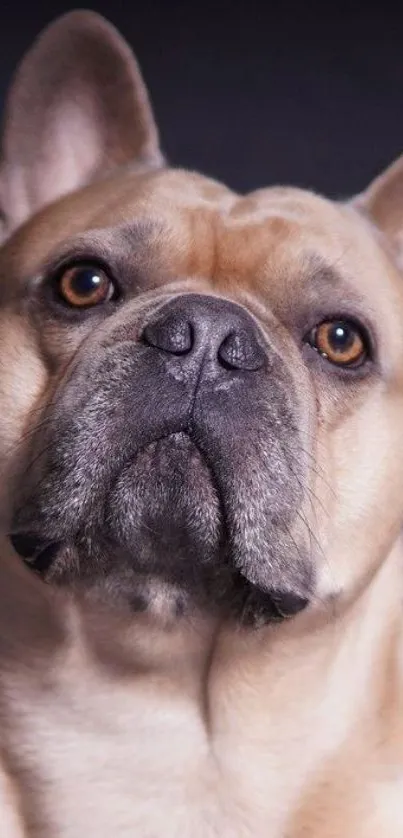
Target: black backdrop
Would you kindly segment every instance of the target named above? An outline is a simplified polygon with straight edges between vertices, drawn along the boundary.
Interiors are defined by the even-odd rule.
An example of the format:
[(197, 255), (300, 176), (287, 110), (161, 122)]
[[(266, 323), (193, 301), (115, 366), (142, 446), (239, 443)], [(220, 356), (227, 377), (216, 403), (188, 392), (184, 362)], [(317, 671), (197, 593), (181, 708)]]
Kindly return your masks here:
[[(362, 189), (373, 176), (403, 150), (403, 13), (386, 3), (332, 4), (253, 2), (208, 2), (165, 0), (134, 2), (94, 2), (91, 7), (107, 15), (121, 30), (136, 50), (151, 92), (162, 135), (164, 148), (172, 163), (198, 168), (242, 191), (279, 181), (309, 187), (339, 197)], [(15, 64), (40, 28), (57, 15), (75, 6), (58, 0), (25, 4), (18, 0), (0, 6), (0, 94), (2, 99)]]

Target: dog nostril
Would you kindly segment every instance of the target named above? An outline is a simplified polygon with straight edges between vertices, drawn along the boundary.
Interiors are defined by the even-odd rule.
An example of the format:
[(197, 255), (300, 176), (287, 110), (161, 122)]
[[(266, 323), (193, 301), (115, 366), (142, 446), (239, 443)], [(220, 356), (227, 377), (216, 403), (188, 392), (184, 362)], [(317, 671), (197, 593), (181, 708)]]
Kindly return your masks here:
[(228, 335), (220, 345), (218, 351), (218, 358), (221, 365), (228, 369), (232, 369), (250, 371), (255, 371), (259, 369), (263, 366), (265, 358), (264, 351), (252, 334), (245, 330), (239, 330)]
[(148, 345), (161, 350), (169, 354), (178, 355), (188, 354), (192, 350), (194, 342), (194, 338), (192, 326), (188, 319), (183, 316), (168, 316), (166, 318), (147, 325), (143, 331), (142, 338)]

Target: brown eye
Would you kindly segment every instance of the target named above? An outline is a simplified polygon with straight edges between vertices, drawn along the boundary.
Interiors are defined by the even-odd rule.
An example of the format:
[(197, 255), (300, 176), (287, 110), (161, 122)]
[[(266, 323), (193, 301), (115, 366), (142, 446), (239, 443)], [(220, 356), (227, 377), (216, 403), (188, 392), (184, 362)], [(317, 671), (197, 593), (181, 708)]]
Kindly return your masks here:
[(58, 293), (62, 300), (70, 306), (77, 308), (93, 307), (111, 299), (116, 291), (113, 283), (105, 270), (98, 266), (89, 264), (82, 264), (67, 268), (60, 276), (58, 280)]
[(322, 356), (335, 365), (347, 367), (361, 365), (368, 358), (368, 342), (364, 330), (357, 324), (350, 321), (337, 320), (333, 321), (325, 321), (315, 328), (309, 337), (309, 342)]

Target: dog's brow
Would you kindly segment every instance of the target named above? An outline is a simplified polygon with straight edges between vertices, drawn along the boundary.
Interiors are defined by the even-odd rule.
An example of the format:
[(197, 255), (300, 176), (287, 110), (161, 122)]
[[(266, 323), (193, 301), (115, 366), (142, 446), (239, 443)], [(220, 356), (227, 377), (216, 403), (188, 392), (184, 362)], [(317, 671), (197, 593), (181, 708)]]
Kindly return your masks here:
[(74, 259), (79, 259), (92, 256), (109, 261), (112, 256), (118, 252), (120, 258), (132, 256), (133, 250), (147, 244), (151, 238), (161, 231), (161, 226), (157, 222), (141, 219), (133, 223), (120, 226), (115, 228), (107, 227), (89, 231), (75, 237), (55, 249), (48, 257), (42, 270), (46, 273), (60, 263)]
[(320, 258), (320, 260), (316, 259), (310, 266), (310, 270), (309, 270), (311, 281), (319, 283), (321, 286), (325, 286), (328, 288), (340, 287), (340, 285), (346, 285), (345, 279), (339, 270), (334, 265), (330, 265)]
[(349, 298), (353, 297), (359, 302), (362, 298), (354, 287), (352, 282), (334, 265), (329, 264), (324, 260), (316, 258), (314, 260), (310, 260), (310, 264), (308, 268), (307, 275), (308, 282), (314, 290), (328, 294), (337, 293), (338, 297), (341, 294)]
[(155, 219), (141, 218), (132, 222), (128, 222), (115, 231), (115, 235), (119, 236), (120, 241), (125, 242), (132, 248), (134, 243), (146, 241), (157, 234), (165, 233), (165, 226), (162, 221), (158, 221)]

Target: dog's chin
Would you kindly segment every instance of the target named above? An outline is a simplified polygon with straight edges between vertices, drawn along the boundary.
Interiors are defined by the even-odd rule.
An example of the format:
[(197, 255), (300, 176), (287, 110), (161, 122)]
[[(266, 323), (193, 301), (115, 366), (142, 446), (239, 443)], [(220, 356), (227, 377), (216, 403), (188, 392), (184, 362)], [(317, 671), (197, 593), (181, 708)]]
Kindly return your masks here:
[(27, 564), (49, 582), (71, 588), (90, 598), (130, 611), (149, 611), (159, 616), (179, 618), (195, 611), (228, 617), (245, 623), (257, 625), (293, 616), (307, 605), (307, 599), (297, 593), (263, 589), (249, 580), (236, 568), (231, 551), (231, 538), (227, 528), (223, 503), (213, 473), (195, 443), (185, 433), (176, 433), (151, 443), (124, 465), (94, 513), (94, 519), (87, 522), (84, 532), (71, 544), (32, 545), (22, 537), (13, 540), (17, 551), (26, 558)]
[(191, 586), (193, 576), (199, 569), (203, 577), (203, 568), (219, 565), (225, 542), (225, 527), (223, 513), (218, 493), (214, 485), (214, 479), (203, 457), (186, 434), (175, 434), (151, 444), (137, 454), (134, 460), (126, 465), (113, 484), (106, 503), (106, 532), (108, 540), (118, 548), (130, 555), (138, 571), (166, 578), (172, 582)]

